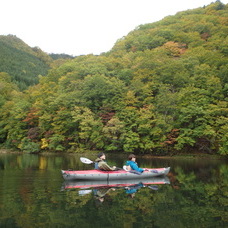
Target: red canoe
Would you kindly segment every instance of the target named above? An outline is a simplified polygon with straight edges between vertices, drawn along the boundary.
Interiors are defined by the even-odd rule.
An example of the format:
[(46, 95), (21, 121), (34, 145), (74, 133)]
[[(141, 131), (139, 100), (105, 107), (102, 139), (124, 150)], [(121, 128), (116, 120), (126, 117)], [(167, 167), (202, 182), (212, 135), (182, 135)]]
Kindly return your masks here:
[(65, 181), (66, 180), (103, 180), (107, 181), (116, 180), (123, 180), (142, 179), (154, 177), (163, 176), (168, 174), (170, 170), (170, 166), (166, 168), (160, 168), (148, 169), (142, 173), (135, 172), (131, 171), (120, 170), (116, 171), (104, 171), (93, 169), (95, 170), (82, 170), (78, 171), (62, 170), (62, 175)]

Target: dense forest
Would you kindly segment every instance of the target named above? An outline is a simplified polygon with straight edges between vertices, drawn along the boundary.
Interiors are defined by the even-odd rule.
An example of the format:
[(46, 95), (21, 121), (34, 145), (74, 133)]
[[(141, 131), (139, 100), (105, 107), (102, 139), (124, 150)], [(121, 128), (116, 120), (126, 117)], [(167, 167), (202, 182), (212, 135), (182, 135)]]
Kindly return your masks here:
[(34, 85), (38, 83), (38, 75), (46, 75), (49, 68), (49, 63), (53, 60), (48, 55), (44, 53), (38, 48), (31, 48), (20, 39), (13, 35), (6, 36), (0, 36), (0, 72), (5, 72), (9, 74), (12, 78), (12, 82), (16, 83), (21, 90), (27, 89), (29, 86)]
[(20, 39), (14, 35), (9, 35), (5, 36), (0, 34), (0, 72), (5, 72), (9, 74), (12, 78), (12, 82), (18, 85), (20, 90), (26, 90), (29, 86), (37, 84), (39, 81), (39, 75), (45, 76), (50, 68), (58, 61), (54, 60), (65, 59), (72, 59), (73, 57), (69, 55), (65, 54), (48, 54), (42, 51), (40, 48), (36, 47), (32, 48), (30, 47)]
[[(228, 155), (228, 28), (228, 6), (217, 1), (209, 5), (191, 10), (180, 12), (173, 16), (169, 16), (155, 23), (141, 25), (127, 35), (116, 42), (111, 50), (98, 56), (90, 55), (76, 57), (72, 59), (57, 59), (55, 64), (46, 59), (41, 61), (46, 64), (39, 76), (39, 83), (22, 92), (14, 83), (16, 75), (6, 71), (3, 64), (0, 75), (0, 142), (2, 146), (21, 150), (26, 152), (55, 151), (64, 151), (73, 152), (87, 150), (98, 150), (169, 155), (177, 153), (203, 153)], [(11, 57), (1, 58), (6, 62), (5, 67), (11, 61)], [(22, 82), (24, 78), (18, 72), (18, 76)], [(51, 67), (46, 76), (47, 66)], [(27, 80), (33, 80), (32, 76)]]

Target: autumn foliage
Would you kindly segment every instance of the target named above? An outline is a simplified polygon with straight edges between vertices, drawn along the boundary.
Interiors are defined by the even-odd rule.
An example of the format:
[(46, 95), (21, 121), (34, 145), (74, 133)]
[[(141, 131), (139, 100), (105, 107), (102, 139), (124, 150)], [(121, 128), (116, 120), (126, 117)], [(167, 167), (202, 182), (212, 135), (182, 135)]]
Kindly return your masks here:
[(158, 154), (183, 153), (190, 150), (198, 152), (227, 155), (228, 147), (228, 77), (227, 20), (228, 6), (217, 1), (208, 6), (181, 12), (154, 23), (141, 25), (124, 37), (118, 40), (110, 51), (97, 56), (91, 55), (81, 56), (52, 65), (47, 76), (39, 76), (39, 83), (22, 92), (17, 88), (8, 75), (0, 72), (0, 142), (5, 146), (31, 152), (36, 152), (48, 150), (72, 152), (86, 150), (98, 150)]

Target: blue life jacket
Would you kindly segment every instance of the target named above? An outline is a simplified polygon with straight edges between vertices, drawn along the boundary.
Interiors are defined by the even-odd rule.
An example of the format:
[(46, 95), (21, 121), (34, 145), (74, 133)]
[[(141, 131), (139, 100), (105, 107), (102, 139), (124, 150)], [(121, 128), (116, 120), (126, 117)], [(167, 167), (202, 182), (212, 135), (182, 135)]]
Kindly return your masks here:
[(94, 168), (98, 170), (99, 170), (98, 163), (99, 162), (94, 162)]
[(145, 170), (143, 169), (138, 167), (137, 163), (133, 161), (127, 161), (126, 164), (126, 166), (130, 166), (132, 170), (134, 170), (141, 173)]

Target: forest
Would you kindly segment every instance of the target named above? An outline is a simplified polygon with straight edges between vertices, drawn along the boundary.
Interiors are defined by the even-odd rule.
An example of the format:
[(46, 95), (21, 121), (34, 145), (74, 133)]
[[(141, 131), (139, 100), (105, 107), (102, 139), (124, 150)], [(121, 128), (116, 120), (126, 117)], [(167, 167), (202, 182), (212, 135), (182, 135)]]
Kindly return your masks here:
[(53, 59), (43, 52), (38, 48), (31, 48), (20, 39), (13, 35), (9, 35), (7, 36), (0, 36), (0, 72), (5, 72), (10, 74), (12, 82), (16, 84), (22, 90), (26, 89), (30, 86), (38, 83), (38, 74), (46, 75), (48, 71), (50, 63)]
[[(228, 156), (228, 19), (228, 5), (217, 1), (207, 6), (181, 12), (173, 16), (168, 16), (158, 22), (140, 25), (116, 42), (111, 50), (100, 55), (88, 55), (54, 60), (49, 56), (45, 56), (38, 48), (42, 61), (33, 64), (41, 67), (36, 83), (33, 76), (23, 77), (19, 74), (14, 74), (4, 70), (4, 64), (1, 63), (0, 74), (0, 138), (1, 147), (15, 149), (30, 153), (53, 151), (74, 153), (87, 150), (96, 150), (122, 152), (133, 152), (139, 154), (168, 155), (192, 153), (201, 154), (201, 153)], [(15, 77), (22, 81), (26, 80), (29, 87), (22, 90), (15, 82)], [(12, 57), (2, 58), (5, 62), (5, 66), (14, 67), (9, 63)], [(27, 71), (26, 67), (19, 71)], [(10, 50), (14, 47), (4, 47)]]

